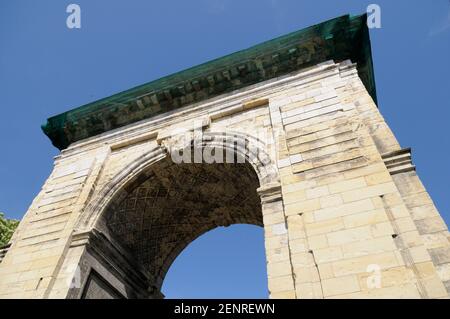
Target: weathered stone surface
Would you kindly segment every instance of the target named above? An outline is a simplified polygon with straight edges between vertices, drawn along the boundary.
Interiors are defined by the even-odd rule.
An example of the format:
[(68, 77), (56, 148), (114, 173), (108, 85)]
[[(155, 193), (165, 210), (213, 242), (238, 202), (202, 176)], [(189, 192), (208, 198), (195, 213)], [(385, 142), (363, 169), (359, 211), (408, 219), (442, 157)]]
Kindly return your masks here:
[[(269, 289), (271, 298), (444, 298), (448, 296), (449, 284), (450, 247), (448, 230), (413, 168), (410, 150), (403, 150), (388, 127), (358, 75), (357, 66), (348, 61), (337, 63), (331, 61), (313, 67), (198, 103), (194, 107), (174, 110), (167, 114), (73, 143), (56, 158), (54, 170), (22, 221), (7, 250), (0, 252), (0, 298), (163, 298), (161, 287), (166, 273), (173, 261), (186, 246), (202, 234), (217, 227), (245, 223), (264, 227)], [(234, 163), (175, 163), (170, 156), (170, 150), (190, 149), (211, 152), (212, 147), (231, 150)], [(199, 147), (196, 143), (199, 131), (204, 138)], [(222, 138), (231, 132), (233, 139)], [(179, 131), (188, 136), (184, 140)]]

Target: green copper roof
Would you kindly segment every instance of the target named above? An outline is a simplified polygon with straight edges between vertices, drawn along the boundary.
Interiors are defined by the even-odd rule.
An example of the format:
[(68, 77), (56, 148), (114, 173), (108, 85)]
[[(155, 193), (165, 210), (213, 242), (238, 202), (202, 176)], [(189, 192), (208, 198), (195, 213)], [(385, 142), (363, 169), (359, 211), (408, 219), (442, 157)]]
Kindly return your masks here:
[(201, 101), (250, 85), (299, 70), (329, 60), (341, 61), (349, 59), (358, 64), (358, 72), (368, 91), (376, 102), (376, 92), (369, 34), (366, 22), (366, 15), (356, 16), (346, 15), (263, 43), (252, 47), (165, 77), (49, 118), (42, 128), (55, 147), (61, 150), (67, 148), (71, 143), (169, 111), (190, 104)]

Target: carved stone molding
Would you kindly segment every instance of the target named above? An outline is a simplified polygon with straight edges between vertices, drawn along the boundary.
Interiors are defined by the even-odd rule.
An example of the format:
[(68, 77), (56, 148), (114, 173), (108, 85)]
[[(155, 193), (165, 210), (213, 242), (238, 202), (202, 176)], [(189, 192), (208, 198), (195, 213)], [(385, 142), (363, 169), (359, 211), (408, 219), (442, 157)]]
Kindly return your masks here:
[(382, 158), (385, 164), (391, 175), (412, 171), (415, 171), (416, 167), (412, 164), (411, 148), (407, 148), (388, 153), (382, 155)]
[(281, 184), (278, 182), (273, 182), (264, 185), (257, 189), (258, 194), (260, 195), (262, 204), (270, 203), (278, 201), (282, 199)]
[(167, 140), (174, 140), (170, 144), (176, 144), (175, 142), (183, 138), (183, 139), (192, 135), (196, 130), (202, 131), (209, 127), (210, 123), (210, 117), (204, 117), (202, 118), (188, 121), (181, 126), (176, 128), (170, 128), (165, 130), (161, 130), (158, 134), (156, 140), (159, 145), (165, 145)]

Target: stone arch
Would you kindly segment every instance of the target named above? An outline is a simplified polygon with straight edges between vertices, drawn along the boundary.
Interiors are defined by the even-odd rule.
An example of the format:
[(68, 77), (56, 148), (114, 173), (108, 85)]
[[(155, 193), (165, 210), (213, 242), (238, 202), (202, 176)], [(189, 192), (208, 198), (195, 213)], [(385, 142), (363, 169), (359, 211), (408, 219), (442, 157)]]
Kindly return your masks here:
[[(138, 182), (140, 177), (148, 168), (162, 160), (168, 156), (167, 143), (160, 143), (161, 145), (154, 148), (138, 157), (135, 161), (127, 166), (118, 173), (91, 199), (79, 220), (76, 228), (78, 232), (87, 231), (93, 228), (99, 217), (112, 202), (116, 199), (124, 198), (127, 194), (126, 189)], [(274, 162), (267, 149), (266, 143), (255, 137), (244, 133), (232, 131), (217, 131), (215, 132), (204, 132), (205, 138), (201, 146), (207, 145), (221, 147), (227, 150), (235, 151), (244, 158), (254, 169), (258, 177), (261, 189), (267, 185), (279, 182), (278, 171)], [(247, 150), (240, 148), (235, 148), (235, 143), (231, 144), (229, 140), (224, 140), (223, 137), (230, 133), (235, 137), (235, 141), (243, 141), (247, 148)], [(185, 144), (175, 146), (180, 148), (188, 146)], [(173, 142), (174, 137), (167, 139)], [(191, 139), (189, 143), (194, 142)]]
[[(99, 231), (115, 243), (120, 242), (136, 261), (140, 268), (147, 270), (144, 277), (148, 278), (150, 295), (159, 296), (165, 275), (176, 258), (190, 243), (205, 233), (217, 227), (235, 224), (251, 224), (263, 226), (261, 199), (257, 190), (278, 180), (277, 171), (262, 141), (237, 132), (233, 132), (234, 139), (223, 139), (224, 133), (205, 132), (205, 140), (197, 146), (203, 147), (212, 146), (234, 151), (246, 160), (241, 164), (174, 164), (169, 157), (168, 145), (185, 148), (185, 144), (177, 144), (175, 137), (169, 138), (122, 170), (91, 200), (78, 224), (78, 232)], [(170, 177), (187, 176), (199, 176), (200, 182), (190, 180), (194, 192), (198, 192), (204, 197), (194, 197), (190, 202), (186, 188), (182, 190), (178, 182)], [(178, 196), (168, 194), (170, 186), (179, 192)], [(164, 205), (164, 195), (169, 203), (177, 209)], [(146, 239), (156, 242), (144, 248)], [(170, 223), (175, 217), (180, 224), (174, 226)], [(164, 233), (165, 226), (173, 232)], [(225, 189), (220, 189), (220, 185), (224, 185)], [(237, 139), (243, 143), (235, 143)], [(191, 228), (190, 223), (195, 223)], [(201, 222), (195, 222), (203, 218)]]

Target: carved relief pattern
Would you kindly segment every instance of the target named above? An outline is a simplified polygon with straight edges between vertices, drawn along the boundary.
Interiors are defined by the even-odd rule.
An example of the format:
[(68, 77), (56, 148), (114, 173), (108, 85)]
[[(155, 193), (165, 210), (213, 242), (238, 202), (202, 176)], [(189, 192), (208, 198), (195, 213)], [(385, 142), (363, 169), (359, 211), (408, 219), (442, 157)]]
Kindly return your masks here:
[(133, 189), (129, 194), (115, 209), (105, 214), (108, 229), (123, 246), (128, 248), (137, 259), (156, 281), (156, 285), (160, 284), (168, 268), (183, 248), (196, 238), (205, 232), (220, 226), (226, 226), (238, 223), (262, 225), (262, 217), (260, 200), (256, 190), (259, 186), (257, 177), (250, 164), (174, 164), (168, 159), (153, 166), (149, 178)]

